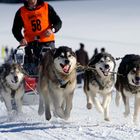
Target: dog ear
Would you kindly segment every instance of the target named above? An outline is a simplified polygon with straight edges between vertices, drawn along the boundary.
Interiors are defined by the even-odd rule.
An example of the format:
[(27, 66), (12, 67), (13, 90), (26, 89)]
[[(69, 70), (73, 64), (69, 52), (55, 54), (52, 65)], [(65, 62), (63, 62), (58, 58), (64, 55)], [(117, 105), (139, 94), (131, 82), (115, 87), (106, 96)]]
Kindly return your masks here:
[(90, 61), (88, 65), (90, 66), (94, 66), (98, 61), (99, 63), (99, 61), (103, 55), (103, 53), (98, 53), (98, 54), (94, 56), (94, 58)]
[(51, 49), (52, 56), (54, 56), (56, 52), (57, 48), (52, 48), (54, 49)]
[(0, 69), (0, 75), (2, 75), (3, 74), (5, 70), (4, 67), (1, 66)]
[(71, 52), (73, 56), (77, 58), (76, 54), (71, 48)]
[(0, 67), (0, 74), (3, 78), (4, 77), (9, 74), (11, 67), (10, 69), (10, 64), (6, 63), (4, 64)]
[(53, 53), (54, 55), (53, 49), (51, 49), (47, 51), (42, 59), (41, 63), (40, 64), (40, 65), (45, 66), (45, 67), (50, 65), (51, 62), (52, 64), (53, 58)]
[(4, 74), (5, 70), (3, 66), (4, 65), (0, 66), (0, 84), (1, 82), (4, 78), (5, 77)]

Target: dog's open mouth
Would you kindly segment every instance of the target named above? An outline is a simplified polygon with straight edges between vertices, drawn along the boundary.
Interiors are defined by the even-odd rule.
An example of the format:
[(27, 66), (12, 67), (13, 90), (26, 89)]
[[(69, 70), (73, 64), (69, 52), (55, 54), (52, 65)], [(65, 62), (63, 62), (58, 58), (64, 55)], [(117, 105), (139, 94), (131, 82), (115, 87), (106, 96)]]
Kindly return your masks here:
[(17, 83), (18, 81), (18, 76), (14, 76), (13, 80), (10, 81), (13, 83)]
[(69, 73), (70, 67), (71, 66), (67, 64), (65, 65), (61, 64), (59, 65), (63, 68), (62, 69), (65, 73)]
[(101, 67), (100, 69), (104, 75), (104, 76), (108, 76), (110, 72), (110, 69), (105, 69), (104, 71)]
[(17, 81), (11, 80), (12, 83), (17, 83)]
[(17, 79), (11, 80), (11, 82), (16, 84), (17, 82), (18, 84), (18, 77)]
[(132, 81), (136, 86), (140, 86), (140, 81), (139, 81), (132, 79)]

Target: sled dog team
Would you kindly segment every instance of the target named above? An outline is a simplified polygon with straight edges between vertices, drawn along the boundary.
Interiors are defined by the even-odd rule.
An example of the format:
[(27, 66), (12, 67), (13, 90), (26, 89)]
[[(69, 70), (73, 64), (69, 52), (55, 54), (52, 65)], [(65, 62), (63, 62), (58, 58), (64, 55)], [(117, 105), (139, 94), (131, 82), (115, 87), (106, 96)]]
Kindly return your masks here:
[[(115, 86), (116, 90), (116, 105), (118, 105), (121, 98), (123, 99), (125, 109), (124, 116), (128, 116), (130, 112), (129, 102), (129, 98), (133, 95), (135, 99), (134, 104), (134, 110), (133, 121), (137, 123), (140, 110), (140, 55), (130, 54), (123, 57), (118, 68), (117, 74), (115, 71), (116, 65), (115, 60), (111, 54), (107, 53), (98, 53), (89, 63), (87, 68), (84, 69), (84, 87), (83, 89), (85, 93), (87, 102), (87, 109), (92, 109), (94, 105), (96, 109), (104, 115), (104, 120), (108, 121), (110, 120), (109, 113), (110, 104), (112, 99), (112, 92)], [(76, 87), (76, 75), (77, 63), (76, 56), (72, 49), (66, 46), (61, 46), (57, 48), (47, 51), (43, 58), (39, 67), (39, 75), (38, 79), (37, 88), (39, 95), (39, 103), (38, 114), (41, 115), (45, 113), (46, 120), (50, 120), (52, 116), (58, 117), (67, 120), (70, 116), (72, 108), (72, 103), (73, 99), (74, 91)], [(11, 113), (13, 109), (20, 113), (22, 109), (22, 102), (24, 90), (24, 75), (20, 65), (15, 63), (11, 64), (3, 64), (0, 68), (0, 100), (4, 102), (9, 114)]]

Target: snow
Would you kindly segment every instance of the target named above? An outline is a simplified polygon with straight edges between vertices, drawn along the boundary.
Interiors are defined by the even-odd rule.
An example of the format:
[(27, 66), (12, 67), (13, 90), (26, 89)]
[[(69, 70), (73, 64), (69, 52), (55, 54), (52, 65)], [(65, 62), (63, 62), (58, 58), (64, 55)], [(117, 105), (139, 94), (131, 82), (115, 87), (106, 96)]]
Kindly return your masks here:
[[(100, 50), (101, 47), (105, 47), (107, 51), (115, 57), (122, 57), (126, 54), (132, 53), (136, 54), (140, 54), (140, 38), (139, 40), (140, 32), (140, 17), (139, 19), (140, 11), (140, 7), (139, 9), (140, 1), (138, 0), (88, 0), (84, 1), (68, 1), (50, 2), (60, 16), (63, 22), (63, 26), (61, 30), (56, 34), (56, 47), (62, 45), (66, 45), (72, 48), (74, 51), (79, 48), (79, 42), (83, 42), (90, 57), (92, 56), (96, 46)], [(132, 121), (132, 115), (134, 106), (132, 98), (131, 101), (131, 114), (128, 118), (124, 118), (123, 115), (124, 107), (122, 101), (119, 107), (116, 107), (114, 100), (115, 98), (115, 90), (114, 88), (112, 101), (110, 107), (110, 111), (111, 121), (107, 122), (103, 120), (103, 115), (97, 112), (95, 108), (91, 110), (86, 110), (86, 98), (82, 88), (76, 88), (75, 93), (73, 100), (73, 107), (70, 118), (67, 122), (63, 120), (54, 118), (50, 121), (46, 121), (44, 115), (40, 117), (37, 113), (38, 105), (23, 106), (23, 114), (9, 118), (7, 115), (6, 109), (3, 103), (0, 102), (1, 111), (0, 112), (0, 139), (3, 140), (47, 140), (91, 140), (133, 140), (140, 140), (140, 125), (134, 125)], [(15, 12), (22, 4), (0, 4), (0, 15), (1, 19), (0, 26), (0, 36), (1, 40), (0, 42), (0, 46), (7, 45), (15, 48), (18, 46), (18, 42), (14, 38), (11, 32), (12, 24)], [(117, 65), (118, 65), (120, 61), (117, 61)]]

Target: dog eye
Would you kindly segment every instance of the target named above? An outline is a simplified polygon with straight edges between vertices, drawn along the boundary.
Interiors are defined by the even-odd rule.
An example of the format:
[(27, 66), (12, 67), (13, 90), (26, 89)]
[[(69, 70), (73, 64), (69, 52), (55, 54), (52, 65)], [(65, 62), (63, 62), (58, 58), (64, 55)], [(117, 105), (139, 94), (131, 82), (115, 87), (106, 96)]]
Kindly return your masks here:
[(59, 56), (62, 58), (64, 58), (64, 56), (62, 55)]
[(102, 63), (105, 61), (101, 60), (99, 61)]
[(69, 56), (68, 54), (68, 57), (72, 57), (71, 53)]

